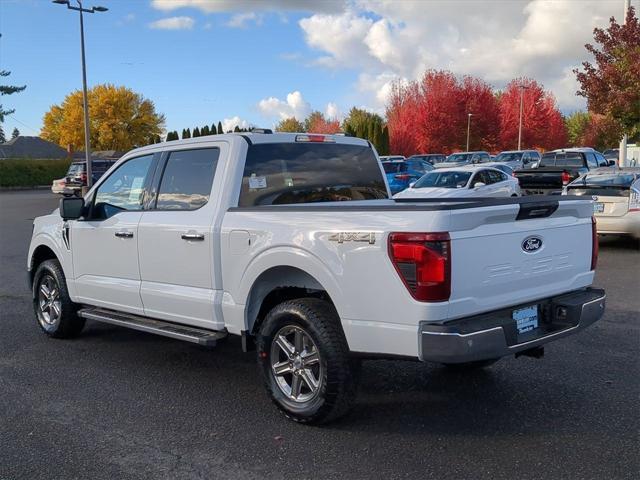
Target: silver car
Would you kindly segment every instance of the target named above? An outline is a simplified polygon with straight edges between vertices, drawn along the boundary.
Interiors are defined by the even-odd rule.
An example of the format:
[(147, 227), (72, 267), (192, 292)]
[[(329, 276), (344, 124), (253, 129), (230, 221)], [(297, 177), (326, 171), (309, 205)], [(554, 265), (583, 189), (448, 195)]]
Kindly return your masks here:
[(540, 160), (542, 155), (536, 150), (518, 150), (514, 151), (504, 151), (497, 155), (492, 161), (505, 164), (509, 166), (514, 170), (526, 168), (535, 168)]

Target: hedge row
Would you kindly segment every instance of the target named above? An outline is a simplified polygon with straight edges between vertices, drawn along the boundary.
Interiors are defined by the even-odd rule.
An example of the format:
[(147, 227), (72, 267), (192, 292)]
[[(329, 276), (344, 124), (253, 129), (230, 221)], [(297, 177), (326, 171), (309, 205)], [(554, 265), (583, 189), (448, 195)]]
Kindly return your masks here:
[(58, 179), (64, 177), (72, 160), (64, 159), (17, 159), (0, 159), (0, 187), (29, 187), (45, 185), (50, 185), (54, 179)]

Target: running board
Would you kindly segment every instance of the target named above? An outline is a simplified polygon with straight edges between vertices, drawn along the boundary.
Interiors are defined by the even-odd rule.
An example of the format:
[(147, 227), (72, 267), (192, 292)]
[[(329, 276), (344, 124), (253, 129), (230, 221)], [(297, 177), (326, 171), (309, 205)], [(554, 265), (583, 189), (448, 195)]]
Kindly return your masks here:
[(227, 331), (216, 331), (181, 325), (161, 320), (153, 319), (146, 317), (99, 308), (85, 308), (78, 311), (78, 315), (86, 319), (98, 321), (141, 331), (199, 344), (205, 346), (215, 346), (218, 341), (228, 336)]

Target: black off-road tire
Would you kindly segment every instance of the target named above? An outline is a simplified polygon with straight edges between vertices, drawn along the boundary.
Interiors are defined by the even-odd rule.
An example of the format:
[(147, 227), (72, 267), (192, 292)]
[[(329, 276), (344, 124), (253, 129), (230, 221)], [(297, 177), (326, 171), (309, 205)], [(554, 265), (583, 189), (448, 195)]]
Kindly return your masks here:
[[(307, 424), (323, 424), (337, 419), (347, 413), (355, 398), (357, 390), (357, 381), (347, 342), (341, 327), (339, 318), (334, 306), (325, 301), (314, 298), (303, 298), (284, 302), (271, 309), (261, 326), (257, 338), (257, 352), (259, 368), (269, 395), (273, 402), (286, 417), (296, 422)], [(287, 327), (300, 328), (311, 338), (319, 354), (321, 367), (320, 382), (316, 396), (308, 401), (301, 403), (293, 400), (284, 393), (279, 385), (272, 367), (272, 346), (276, 339), (276, 334)]]
[[(79, 335), (85, 324), (85, 319), (77, 316), (78, 305), (72, 302), (69, 296), (64, 273), (60, 264), (57, 260), (51, 259), (45, 261), (38, 266), (35, 273), (32, 286), (33, 304), (37, 322), (42, 331), (52, 338), (71, 338)], [(56, 319), (50, 322), (46, 321), (43, 313), (40, 307), (40, 290), (43, 283), (54, 281), (58, 291), (59, 307), (60, 313)]]
[(477, 371), (488, 367), (494, 364), (500, 360), (500, 358), (493, 359), (489, 359), (470, 362), (454, 364), (443, 364), (446, 368), (452, 371), (461, 372), (468, 372)]

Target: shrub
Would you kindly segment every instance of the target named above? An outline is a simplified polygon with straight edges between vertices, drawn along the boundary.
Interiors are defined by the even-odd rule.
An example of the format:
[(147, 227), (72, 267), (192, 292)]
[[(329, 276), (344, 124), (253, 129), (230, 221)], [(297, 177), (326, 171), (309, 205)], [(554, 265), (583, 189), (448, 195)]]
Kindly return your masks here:
[(54, 179), (58, 179), (64, 177), (72, 160), (64, 159), (26, 159), (16, 158), (14, 159), (0, 159), (0, 187), (28, 187), (44, 185), (50, 185)]

